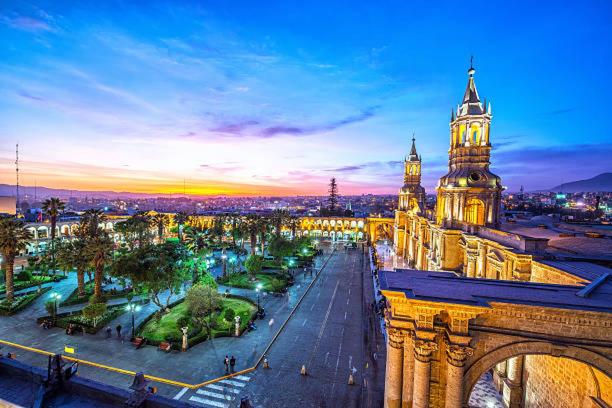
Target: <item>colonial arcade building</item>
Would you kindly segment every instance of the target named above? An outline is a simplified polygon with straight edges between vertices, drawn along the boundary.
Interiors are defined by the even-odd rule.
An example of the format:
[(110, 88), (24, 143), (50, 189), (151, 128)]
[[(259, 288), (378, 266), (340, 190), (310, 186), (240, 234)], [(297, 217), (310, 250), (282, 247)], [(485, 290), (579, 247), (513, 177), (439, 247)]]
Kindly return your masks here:
[(556, 258), (550, 254), (547, 239), (516, 233), (504, 228), (500, 218), (502, 185), (500, 178), (490, 171), (492, 110), (490, 104), (480, 99), (474, 79), (475, 70), (470, 66), (467, 86), (461, 104), (451, 112), (448, 173), (439, 179), (435, 212), (427, 211), (424, 202), (425, 193), (421, 183), (421, 160), (414, 141), (405, 162), (404, 183), (400, 190), (394, 225), (394, 253), (412, 268), (380, 272), (380, 287), (387, 300), (386, 325), (388, 338), (385, 401), (385, 407), (438, 407), (499, 406), (499, 401), (472, 394), (476, 383), (488, 375), (505, 407), (610, 407), (612, 399), (612, 270), (600, 265), (569, 258)]

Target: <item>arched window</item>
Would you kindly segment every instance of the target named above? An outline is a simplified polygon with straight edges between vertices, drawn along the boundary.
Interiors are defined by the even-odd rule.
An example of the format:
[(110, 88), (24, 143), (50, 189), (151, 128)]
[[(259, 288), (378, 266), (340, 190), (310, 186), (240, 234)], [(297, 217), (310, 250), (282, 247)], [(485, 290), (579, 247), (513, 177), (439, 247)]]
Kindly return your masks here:
[(465, 222), (471, 224), (480, 225), (484, 225), (485, 217), (485, 207), (482, 201), (476, 198), (468, 199), (465, 209)]

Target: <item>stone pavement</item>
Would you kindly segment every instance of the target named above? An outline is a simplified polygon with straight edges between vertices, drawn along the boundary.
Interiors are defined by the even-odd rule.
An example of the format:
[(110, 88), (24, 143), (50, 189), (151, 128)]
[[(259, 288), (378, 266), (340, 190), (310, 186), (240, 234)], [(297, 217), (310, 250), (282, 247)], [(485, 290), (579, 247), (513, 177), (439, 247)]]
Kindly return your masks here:
[(487, 372), (480, 378), (474, 387), (470, 396), (469, 403), (469, 408), (504, 408), (501, 396), (494, 386), (492, 376), (490, 372)]
[[(82, 359), (131, 371), (143, 371), (147, 374), (192, 384), (219, 377), (224, 374), (223, 358), (226, 354), (235, 355), (237, 359), (236, 371), (254, 365), (281, 323), (285, 320), (313, 278), (300, 273), (296, 277), (295, 284), (289, 290), (287, 295), (279, 297), (269, 295), (262, 298), (261, 302), (267, 313), (266, 321), (257, 321), (259, 328), (238, 338), (220, 338), (198, 344), (185, 353), (173, 352), (169, 354), (159, 351), (154, 347), (148, 346), (136, 351), (128, 341), (122, 342), (116, 338), (106, 339), (103, 329), (97, 335), (67, 336), (62, 329), (43, 330), (35, 324), (35, 318), (46, 314), (44, 304), (48, 297), (42, 296), (26, 309), (12, 317), (0, 317), (0, 339), (52, 352), (63, 353), (64, 345), (77, 347), (77, 357)], [(126, 389), (131, 383), (132, 378), (123, 374), (81, 364), (78, 375), (91, 378)], [(10, 351), (16, 353), (19, 360), (41, 367), (46, 367), (47, 356), (5, 346), (2, 351)], [(66, 298), (76, 286), (76, 277), (73, 273), (69, 278), (54, 284), (52, 289)], [(124, 328), (124, 333), (128, 334), (131, 326), (131, 317), (128, 312), (109, 324), (114, 328), (119, 322)], [(155, 384), (162, 395), (174, 397), (182, 388), (164, 384)], [(156, 308), (154, 304), (148, 304), (136, 317), (136, 325)], [(243, 294), (255, 300), (254, 291), (231, 289), (232, 293)], [(319, 257), (316, 262), (319, 268), (324, 260)], [(270, 327), (266, 324), (270, 319), (274, 319), (275, 323)], [(108, 303), (122, 303), (123, 299), (116, 299)], [(66, 311), (73, 307), (60, 308), (60, 312)]]
[[(374, 318), (370, 315), (367, 305), (373, 301), (371, 280), (366, 257), (360, 249), (346, 251), (339, 247), (280, 335), (267, 354), (271, 369), (261, 368), (236, 378), (203, 387), (197, 390), (186, 390), (178, 394), (177, 398), (201, 407), (217, 407), (224, 408), (239, 407), (241, 397), (248, 397), (255, 407), (382, 407), (384, 380), (384, 343), (376, 325), (371, 324)], [(304, 377), (299, 373), (303, 364), (308, 374)], [(354, 378), (355, 385), (348, 385), (350, 373)]]

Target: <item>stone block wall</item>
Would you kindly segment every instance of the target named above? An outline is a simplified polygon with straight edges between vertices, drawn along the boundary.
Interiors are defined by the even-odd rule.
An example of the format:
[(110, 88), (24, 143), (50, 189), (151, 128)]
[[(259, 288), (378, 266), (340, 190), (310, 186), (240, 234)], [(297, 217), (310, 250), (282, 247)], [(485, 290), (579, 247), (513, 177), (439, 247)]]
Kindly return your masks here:
[(612, 385), (611, 379), (602, 373), (598, 376), (593, 375), (595, 370), (583, 363), (571, 359), (541, 355), (528, 355), (525, 359), (524, 390), (524, 408), (574, 408), (579, 407), (590, 408), (598, 407), (590, 397), (599, 397), (609, 405), (612, 404), (610, 396)]

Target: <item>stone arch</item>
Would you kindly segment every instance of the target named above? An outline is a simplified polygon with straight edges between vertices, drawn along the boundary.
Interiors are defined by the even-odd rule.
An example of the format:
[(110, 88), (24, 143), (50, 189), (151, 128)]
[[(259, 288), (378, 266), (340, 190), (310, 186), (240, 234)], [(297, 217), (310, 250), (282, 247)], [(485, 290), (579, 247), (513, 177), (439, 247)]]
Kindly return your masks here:
[(37, 235), (39, 239), (42, 239), (49, 238), (49, 229), (45, 226), (41, 226), (37, 228)]
[(497, 364), (505, 361), (513, 357), (528, 355), (548, 355), (567, 358), (581, 362), (602, 372), (609, 377), (612, 376), (612, 361), (605, 356), (594, 351), (581, 347), (569, 345), (556, 345), (550, 342), (538, 341), (523, 341), (506, 344), (486, 353), (472, 363), (466, 371), (463, 377), (464, 387), (463, 402), (467, 405), (472, 391), (479, 378), (487, 371)]
[(66, 237), (71, 235), (70, 226), (66, 224), (65, 224), (60, 227), (61, 232), (61, 236)]
[(485, 221), (486, 212), (485, 205), (481, 199), (475, 198), (470, 198), (466, 202), (464, 214), (465, 214), (465, 221), (470, 224), (480, 225), (484, 225)]

